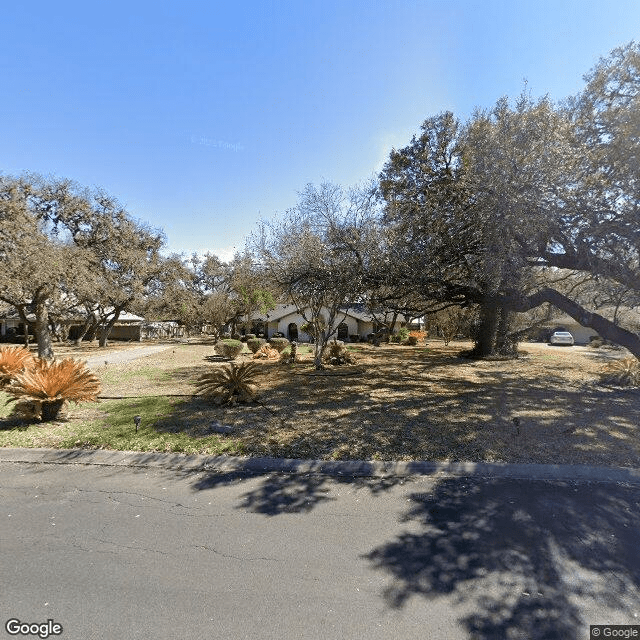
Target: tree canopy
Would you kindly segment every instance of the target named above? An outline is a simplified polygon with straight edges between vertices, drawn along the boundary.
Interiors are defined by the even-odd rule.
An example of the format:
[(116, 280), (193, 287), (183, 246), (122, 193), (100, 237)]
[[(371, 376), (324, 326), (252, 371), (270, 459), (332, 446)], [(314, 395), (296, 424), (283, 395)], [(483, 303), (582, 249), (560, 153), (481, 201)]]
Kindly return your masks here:
[(50, 314), (63, 309), (98, 316), (101, 326), (101, 344), (105, 344), (110, 330), (122, 312), (147, 292), (151, 284), (162, 273), (163, 261), (159, 253), (164, 241), (162, 233), (134, 220), (116, 200), (99, 189), (87, 190), (71, 181), (26, 174), (18, 177), (0, 176), (0, 254), (6, 267), (0, 277), (0, 299), (14, 306), (26, 321), (26, 312), (35, 313), (39, 356), (48, 358), (53, 356), (49, 323)]
[(628, 290), (640, 291), (638, 189), (638, 159), (640, 54), (637, 45), (631, 44), (604, 58), (588, 76), (584, 92), (558, 106), (546, 98), (534, 101), (524, 93), (513, 105), (501, 98), (492, 110), (478, 111), (463, 125), (449, 112), (428, 119), (408, 146), (392, 153), (380, 176), (380, 189), (386, 203), (384, 222), (389, 232), (391, 263), (395, 265), (395, 285), (404, 289), (411, 280), (424, 299), (480, 306), (480, 323), (476, 337), (476, 349), (481, 356), (509, 349), (509, 315), (549, 302), (604, 336), (625, 346), (640, 358), (640, 338), (558, 291), (541, 277), (549, 267), (567, 269), (621, 285)]

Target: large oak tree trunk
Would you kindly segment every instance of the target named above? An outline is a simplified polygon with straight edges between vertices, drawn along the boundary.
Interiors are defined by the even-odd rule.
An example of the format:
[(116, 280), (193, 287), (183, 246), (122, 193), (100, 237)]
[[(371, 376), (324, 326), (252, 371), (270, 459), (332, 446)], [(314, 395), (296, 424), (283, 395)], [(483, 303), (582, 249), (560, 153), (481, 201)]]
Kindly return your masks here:
[(471, 355), (474, 357), (482, 358), (494, 355), (495, 350), (496, 338), (498, 328), (499, 314), (500, 309), (495, 299), (492, 298), (485, 301), (481, 306), (479, 316), (479, 325), (477, 329), (474, 342), (475, 342)]
[(90, 342), (95, 338), (97, 328), (97, 324), (92, 315), (84, 324), (78, 335), (75, 339), (76, 346), (79, 346), (86, 336)]
[[(38, 348), (38, 357), (45, 359), (52, 359), (54, 355), (49, 324), (48, 310), (46, 304), (46, 297), (41, 297), (36, 300), (35, 309), (36, 322), (35, 326)], [(26, 330), (28, 333), (28, 326)]]
[(114, 314), (111, 320), (105, 325), (104, 324), (100, 327), (98, 335), (99, 337), (99, 347), (106, 347), (109, 336), (113, 327), (117, 321), (124, 307), (116, 307)]
[(470, 355), (476, 358), (485, 358), (493, 356), (512, 357), (517, 354), (517, 342), (509, 331), (512, 311), (496, 298), (489, 298), (481, 305), (479, 317), (480, 322), (475, 337), (475, 343)]

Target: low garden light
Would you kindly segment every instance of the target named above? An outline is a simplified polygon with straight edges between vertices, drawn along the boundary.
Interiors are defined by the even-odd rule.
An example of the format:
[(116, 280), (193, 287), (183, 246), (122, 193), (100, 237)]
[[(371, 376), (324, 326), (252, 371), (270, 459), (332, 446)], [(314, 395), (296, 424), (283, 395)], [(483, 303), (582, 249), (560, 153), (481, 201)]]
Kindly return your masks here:
[(141, 421), (141, 417), (140, 415), (136, 415), (135, 417), (134, 415), (134, 421), (136, 429), (136, 432), (138, 432), (138, 429)]

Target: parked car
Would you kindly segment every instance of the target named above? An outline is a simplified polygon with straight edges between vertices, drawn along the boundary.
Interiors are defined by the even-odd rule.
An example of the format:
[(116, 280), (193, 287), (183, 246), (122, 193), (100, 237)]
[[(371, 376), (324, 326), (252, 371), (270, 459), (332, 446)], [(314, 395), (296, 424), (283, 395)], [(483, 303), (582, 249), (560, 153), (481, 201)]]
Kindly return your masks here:
[(574, 339), (571, 333), (567, 331), (555, 331), (551, 336), (549, 341), (551, 345), (574, 345)]

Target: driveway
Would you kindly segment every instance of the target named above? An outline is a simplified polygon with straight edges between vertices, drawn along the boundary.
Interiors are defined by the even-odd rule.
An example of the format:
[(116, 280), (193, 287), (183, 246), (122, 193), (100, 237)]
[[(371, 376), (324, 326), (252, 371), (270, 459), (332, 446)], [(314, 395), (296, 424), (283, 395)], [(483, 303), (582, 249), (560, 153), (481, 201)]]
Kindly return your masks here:
[(95, 368), (110, 364), (120, 364), (124, 363), (163, 351), (170, 349), (175, 349), (175, 344), (158, 344), (160, 345), (138, 346), (118, 351), (108, 352), (84, 359), (90, 368)]
[(63, 626), (63, 639), (169, 639), (200, 638), (321, 639), (484, 640), (509, 638), (587, 640), (589, 624), (640, 623), (640, 486), (636, 483), (524, 479), (505, 477), (330, 477), (319, 474), (289, 474), (175, 470), (146, 466), (136, 467), (0, 462), (0, 523), (3, 617), (29, 622), (55, 621)]

